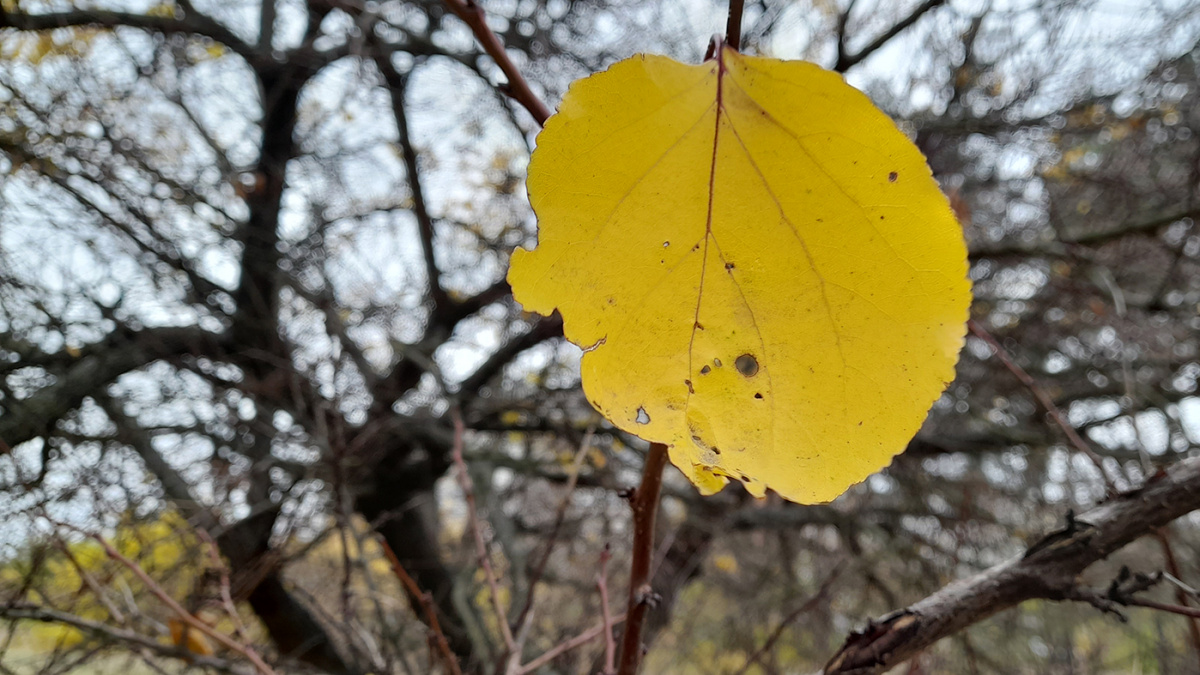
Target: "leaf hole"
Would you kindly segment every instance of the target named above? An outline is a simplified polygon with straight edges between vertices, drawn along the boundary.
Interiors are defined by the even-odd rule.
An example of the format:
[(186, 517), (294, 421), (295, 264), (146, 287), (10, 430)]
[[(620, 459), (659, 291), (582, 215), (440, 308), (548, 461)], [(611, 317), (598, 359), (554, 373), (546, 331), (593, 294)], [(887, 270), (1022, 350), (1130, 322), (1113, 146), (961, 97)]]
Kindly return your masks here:
[(723, 365), (720, 359), (718, 358), (714, 358), (713, 361), (713, 365), (718, 368), (723, 366), (721, 365)]
[(670, 243), (669, 241), (664, 241), (662, 245), (664, 247), (662, 248), (666, 248), (669, 247)]
[(724, 267), (727, 271), (731, 271), (735, 268), (735, 264), (731, 262), (727, 262)]
[(734, 363), (736, 368), (744, 377), (753, 377), (759, 370), (759, 364), (757, 360), (752, 354), (747, 353), (738, 356)]
[(651, 421), (650, 417), (643, 407), (639, 407), (637, 411), (637, 415), (635, 421), (639, 424), (647, 424)]
[(888, 178), (889, 182), (896, 182), (898, 178), (898, 173), (895, 171), (893, 171), (888, 174)]
[(706, 365), (700, 369), (700, 375), (707, 375), (711, 370), (710, 366)]
[(758, 400), (762, 400), (763, 399), (763, 395), (760, 393), (755, 393), (754, 396), (754, 398)]

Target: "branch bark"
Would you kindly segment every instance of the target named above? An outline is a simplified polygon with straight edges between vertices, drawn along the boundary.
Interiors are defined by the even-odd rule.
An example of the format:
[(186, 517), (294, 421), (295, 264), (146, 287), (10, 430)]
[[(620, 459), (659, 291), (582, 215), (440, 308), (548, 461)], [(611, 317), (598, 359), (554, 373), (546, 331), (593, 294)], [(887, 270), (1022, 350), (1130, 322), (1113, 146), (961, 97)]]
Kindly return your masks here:
[(40, 31), (66, 27), (92, 27), (113, 28), (125, 26), (167, 34), (192, 34), (204, 36), (224, 45), (247, 60), (253, 62), (260, 56), (257, 51), (215, 20), (195, 12), (182, 13), (174, 17), (168, 17), (103, 10), (76, 10), (63, 12), (32, 14), (0, 10), (0, 28), (8, 27), (30, 31)]
[(121, 328), (110, 334), (101, 344), (106, 346), (69, 363), (70, 355), (63, 352), (65, 367), (60, 371), (52, 367), (47, 360), (46, 367), (57, 376), (54, 384), (44, 387), (24, 400), (5, 400), (6, 414), (0, 416), (0, 438), (9, 446), (15, 446), (36, 437), (52, 434), (57, 421), (80, 404), (85, 398), (99, 391), (124, 373), (136, 370), (160, 359), (191, 353), (211, 353), (223, 337), (200, 329), (190, 328), (158, 328), (135, 331)]
[(825, 675), (862, 675), (882, 673), (911, 658), (938, 641), (1024, 601), (1038, 598), (1059, 601), (1076, 598), (1077, 576), (1088, 567), (1139, 538), (1200, 507), (1200, 456), (1182, 460), (1149, 480), (1142, 488), (1122, 494), (1071, 520), (1066, 529), (1052, 533), (1033, 545), (1023, 557), (1016, 558), (954, 583), (908, 607), (871, 622), (864, 630), (852, 634), (822, 670)]

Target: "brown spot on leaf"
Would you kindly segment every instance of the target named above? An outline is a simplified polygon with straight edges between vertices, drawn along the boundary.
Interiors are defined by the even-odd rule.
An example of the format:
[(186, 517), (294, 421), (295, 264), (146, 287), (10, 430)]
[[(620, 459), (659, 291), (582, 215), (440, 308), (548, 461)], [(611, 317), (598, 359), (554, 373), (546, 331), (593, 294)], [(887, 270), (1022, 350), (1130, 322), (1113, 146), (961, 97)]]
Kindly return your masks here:
[(888, 174), (888, 178), (889, 182), (896, 182), (898, 178), (898, 173), (895, 171), (893, 171)]

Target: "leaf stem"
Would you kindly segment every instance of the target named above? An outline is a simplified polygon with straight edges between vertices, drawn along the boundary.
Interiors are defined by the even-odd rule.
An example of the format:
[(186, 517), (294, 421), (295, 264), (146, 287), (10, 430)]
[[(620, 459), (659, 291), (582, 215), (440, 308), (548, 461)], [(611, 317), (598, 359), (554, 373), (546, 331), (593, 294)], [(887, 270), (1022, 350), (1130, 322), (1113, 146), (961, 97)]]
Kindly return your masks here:
[(634, 535), (630, 579), (629, 601), (617, 675), (634, 675), (637, 671), (642, 657), (641, 629), (646, 613), (655, 602), (655, 595), (650, 585), (651, 568), (656, 516), (661, 492), (663, 472), (668, 458), (667, 445), (660, 443), (651, 443), (645, 462), (641, 484), (630, 500), (633, 513)]
[(740, 51), (740, 41), (742, 29), (742, 21), (744, 5), (744, 0), (730, 0), (728, 20), (727, 22), (725, 42), (729, 47), (736, 51)]

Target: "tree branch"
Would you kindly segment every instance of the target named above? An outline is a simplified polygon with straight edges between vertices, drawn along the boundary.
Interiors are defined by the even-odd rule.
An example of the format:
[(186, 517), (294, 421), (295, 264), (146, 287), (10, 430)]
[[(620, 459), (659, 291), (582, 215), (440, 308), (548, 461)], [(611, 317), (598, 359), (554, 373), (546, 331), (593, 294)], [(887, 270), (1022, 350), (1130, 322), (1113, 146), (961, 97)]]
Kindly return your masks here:
[(1067, 528), (1051, 534), (1034, 544), (1024, 556), (997, 565), (972, 577), (951, 584), (923, 600), (868, 624), (864, 630), (851, 635), (823, 669), (824, 675), (862, 675), (882, 673), (907, 660), (933, 644), (995, 614), (1030, 599), (1069, 600), (1077, 593), (1076, 578), (1086, 568), (1146, 534), (1200, 507), (1200, 456), (1182, 460), (1149, 480), (1142, 488), (1122, 494), (1072, 520)]
[(102, 10), (80, 10), (40, 14), (29, 14), (0, 10), (0, 28), (8, 27), (30, 31), (41, 31), (67, 27), (91, 27), (114, 28), (124, 26), (167, 34), (192, 34), (204, 36), (222, 44), (252, 63), (259, 58), (259, 53), (215, 20), (195, 12), (179, 13), (173, 17), (158, 16)]
[(505, 88), (507, 94), (519, 103), (531, 114), (538, 125), (542, 126), (552, 113), (548, 107), (533, 92), (528, 83), (509, 57), (499, 38), (487, 24), (484, 9), (473, 0), (444, 0), (450, 10), (468, 25), (488, 55), (492, 57), (508, 79), (508, 83)]
[(125, 373), (145, 366), (159, 359), (194, 352), (212, 353), (212, 344), (222, 337), (196, 328), (156, 328), (139, 331), (120, 329), (109, 334), (104, 342), (109, 347), (76, 360), (61, 372), (55, 372), (55, 382), (25, 399), (8, 399), (3, 403), (7, 409), (0, 419), (0, 436), (10, 447), (51, 432), (56, 421), (79, 405), (87, 397)]
[(439, 320), (452, 304), (448, 295), (441, 285), (439, 268), (434, 256), (434, 223), (429, 211), (420, 177), (417, 154), (410, 134), (405, 96), (407, 79), (394, 68), (389, 58), (376, 58), (376, 63), (387, 83), (398, 133), (399, 141), (413, 202), (412, 212), (416, 219), (426, 270), (430, 296), (433, 306), (431, 321)]
[(229, 673), (239, 672), (235, 663), (221, 658), (200, 655), (185, 651), (178, 646), (165, 644), (151, 637), (132, 631), (119, 628), (100, 622), (94, 621), (66, 612), (26, 603), (0, 605), (0, 616), (6, 619), (35, 621), (68, 625), (108, 641), (133, 645), (160, 655), (184, 660), (193, 665)]
[(842, 73), (864, 60), (917, 21), (929, 11), (941, 5), (945, 4), (946, 0), (925, 0), (905, 18), (893, 25), (890, 29), (863, 48), (854, 54), (849, 54), (844, 51), (844, 28), (839, 34), (839, 51), (837, 61), (833, 70)]

